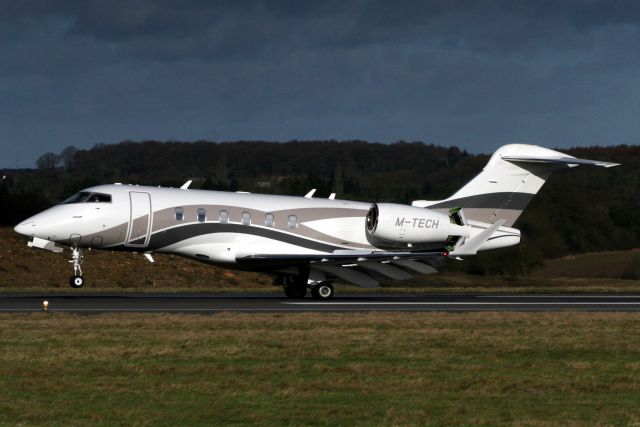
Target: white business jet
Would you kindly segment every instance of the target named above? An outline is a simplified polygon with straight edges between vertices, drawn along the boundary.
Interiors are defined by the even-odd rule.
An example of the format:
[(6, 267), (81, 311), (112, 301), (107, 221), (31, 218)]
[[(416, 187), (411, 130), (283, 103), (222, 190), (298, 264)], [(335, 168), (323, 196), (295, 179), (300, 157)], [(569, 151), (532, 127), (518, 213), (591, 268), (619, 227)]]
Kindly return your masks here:
[(556, 151), (532, 145), (512, 144), (498, 149), (481, 172), (448, 199), (437, 201), (416, 200), (410, 205), (359, 202), (335, 199), (334, 193), (327, 199), (313, 198), (313, 190), (303, 197), (196, 190), (190, 190), (188, 182), (179, 189), (117, 184), (91, 187), (17, 225), (15, 231), (30, 238), (29, 246), (61, 253), (63, 249), (56, 244), (70, 247), (74, 272), (69, 285), (79, 288), (86, 284), (81, 268), (85, 248), (141, 252), (151, 261), (153, 252), (174, 254), (223, 267), (269, 273), (282, 285), (288, 298), (303, 298), (309, 289), (315, 299), (330, 299), (335, 292), (331, 282), (338, 279), (365, 287), (376, 287), (381, 277), (400, 280), (411, 277), (410, 272), (427, 274), (436, 272), (435, 266), (444, 258), (474, 255), (481, 251), (516, 245), (520, 240), (520, 231), (511, 227), (554, 170), (581, 165), (612, 167), (618, 164), (576, 158)]

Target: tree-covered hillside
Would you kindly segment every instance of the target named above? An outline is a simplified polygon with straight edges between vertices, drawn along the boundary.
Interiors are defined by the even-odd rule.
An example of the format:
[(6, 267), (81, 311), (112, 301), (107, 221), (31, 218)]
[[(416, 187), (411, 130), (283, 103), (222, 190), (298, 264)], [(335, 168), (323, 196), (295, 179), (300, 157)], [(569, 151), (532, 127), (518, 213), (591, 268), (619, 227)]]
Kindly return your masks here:
[[(0, 224), (9, 226), (87, 186), (116, 182), (169, 186), (179, 186), (188, 179), (193, 179), (196, 188), (302, 195), (312, 188), (317, 188), (317, 198), (336, 192), (339, 198), (372, 201), (389, 201), (407, 203), (415, 199), (437, 200), (447, 197), (482, 169), (489, 155), (472, 155), (455, 147), (448, 148), (418, 143), (373, 144), (361, 141), (249, 142), (218, 143), (204, 142), (128, 142), (96, 146), (88, 151), (69, 147), (60, 153), (45, 153), (38, 161), (38, 170), (5, 170), (0, 190)], [(640, 146), (635, 146), (577, 148), (561, 151), (580, 157), (619, 162), (622, 166), (610, 169), (580, 167), (575, 170), (554, 174), (516, 224), (523, 231), (523, 243), (517, 247), (493, 252), (448, 267), (480, 273), (523, 274), (546, 259), (575, 253), (640, 247), (640, 228), (638, 190), (640, 186)]]

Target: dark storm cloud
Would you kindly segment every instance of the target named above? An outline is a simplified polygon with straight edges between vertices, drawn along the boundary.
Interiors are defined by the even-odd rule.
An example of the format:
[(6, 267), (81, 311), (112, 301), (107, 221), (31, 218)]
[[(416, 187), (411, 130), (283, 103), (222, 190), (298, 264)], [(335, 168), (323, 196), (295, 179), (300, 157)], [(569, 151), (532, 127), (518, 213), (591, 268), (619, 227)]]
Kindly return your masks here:
[(15, 166), (14, 152), (20, 152), (28, 165), (43, 151), (57, 151), (69, 144), (83, 146), (126, 139), (266, 139), (357, 138), (381, 141), (416, 139), (447, 145), (457, 144), (474, 151), (489, 151), (503, 143), (518, 141), (558, 146), (636, 142), (639, 135), (640, 87), (637, 77), (640, 67), (640, 3), (593, 1), (525, 2), (503, 1), (365, 1), (343, 2), (259, 1), (129, 1), (48, 1), (0, 2), (0, 141), (4, 154), (0, 166)]

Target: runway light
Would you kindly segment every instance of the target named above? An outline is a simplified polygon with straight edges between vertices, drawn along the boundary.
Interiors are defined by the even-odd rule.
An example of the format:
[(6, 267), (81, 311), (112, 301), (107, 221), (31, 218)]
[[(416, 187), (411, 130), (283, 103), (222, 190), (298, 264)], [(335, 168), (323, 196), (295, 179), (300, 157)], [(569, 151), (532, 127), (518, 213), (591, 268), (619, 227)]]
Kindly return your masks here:
[(49, 303), (47, 300), (44, 300), (42, 304), (44, 312), (45, 311), (49, 310), (48, 309)]

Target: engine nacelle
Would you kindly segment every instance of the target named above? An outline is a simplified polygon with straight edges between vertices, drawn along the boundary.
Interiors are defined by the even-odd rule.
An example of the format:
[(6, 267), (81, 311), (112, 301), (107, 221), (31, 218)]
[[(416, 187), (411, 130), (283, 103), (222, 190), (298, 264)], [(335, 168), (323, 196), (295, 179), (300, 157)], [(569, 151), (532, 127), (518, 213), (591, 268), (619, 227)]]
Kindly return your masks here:
[(470, 233), (470, 227), (453, 223), (448, 215), (433, 210), (405, 205), (385, 203), (379, 203), (371, 206), (366, 218), (366, 229), (369, 239), (374, 243), (385, 245), (401, 246), (440, 243), (450, 245), (462, 237), (468, 237)]

